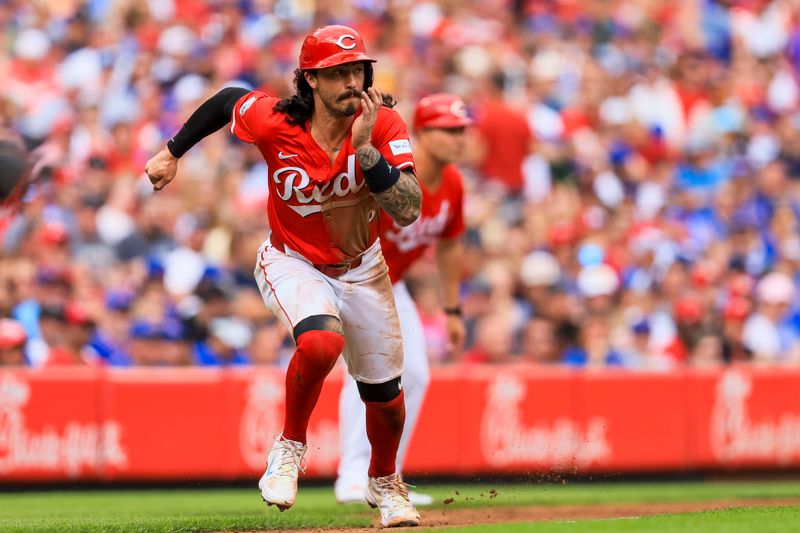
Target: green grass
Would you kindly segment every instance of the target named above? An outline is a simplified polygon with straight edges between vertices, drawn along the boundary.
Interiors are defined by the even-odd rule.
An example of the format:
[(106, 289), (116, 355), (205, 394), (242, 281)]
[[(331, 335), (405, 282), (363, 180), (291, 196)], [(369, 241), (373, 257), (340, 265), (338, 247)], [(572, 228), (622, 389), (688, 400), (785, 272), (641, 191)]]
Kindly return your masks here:
[(217, 489), (211, 490), (125, 490), (22, 493), (0, 495), (0, 531), (119, 532), (224, 531), (316, 527), (351, 526), (368, 526), (372, 514), (359, 507), (343, 508), (335, 503), (331, 490), (315, 489), (303, 490), (296, 506), (282, 514), (274, 507), (269, 508), (262, 502), (257, 490)]
[[(503, 505), (552, 505), (653, 502), (665, 502), (751, 498), (800, 498), (800, 482), (711, 482), (619, 483), (575, 483), (566, 485), (538, 483), (523, 485), (471, 485), (467, 489), (448, 486), (423, 487), (426, 493), (433, 495), (439, 501), (452, 496), (454, 506)], [(498, 495), (490, 499), (488, 491), (494, 487)], [(456, 489), (461, 494), (455, 495)]]
[[(224, 531), (294, 528), (368, 526), (377, 513), (364, 506), (337, 506), (330, 489), (301, 487), (297, 505), (285, 513), (266, 507), (256, 489), (170, 490), (119, 490), (28, 492), (6, 493), (0, 495), (0, 531), (112, 532), (117, 531), (164, 532), (173, 531)], [(741, 483), (677, 483), (632, 483), (493, 485), (435, 486), (418, 488), (436, 497), (438, 507), (445, 507), (442, 502), (448, 497), (454, 500), (447, 509), (488, 505), (569, 505), (590, 503), (653, 502), (746, 498), (783, 498), (800, 496), (800, 482)], [(721, 530), (702, 527), (702, 531), (730, 532), (763, 530), (763, 521), (778, 523), (782, 520), (798, 521), (798, 510), (734, 511), (610, 521), (581, 521), (591, 531), (628, 531), (627, 527), (648, 527), (655, 531), (683, 531), (697, 520), (716, 520)], [(524, 531), (578, 531), (572, 523), (541, 523), (524, 526)], [(751, 529), (725, 529), (725, 523), (759, 525)], [(486, 531), (489, 525), (466, 531)], [(497, 496), (492, 498), (489, 491), (496, 488)], [(497, 531), (510, 531), (507, 524)], [(785, 527), (780, 531), (791, 531), (792, 527)]]
[[(691, 532), (714, 533), (784, 533), (798, 531), (800, 527), (800, 507), (747, 507), (741, 508), (693, 513), (652, 516), (632, 519), (616, 519), (549, 522), (542, 522), (526, 524), (505, 524), (472, 526), (452, 529), (456, 533), (600, 533), (684, 533)], [(434, 530), (422, 528), (420, 532)]]

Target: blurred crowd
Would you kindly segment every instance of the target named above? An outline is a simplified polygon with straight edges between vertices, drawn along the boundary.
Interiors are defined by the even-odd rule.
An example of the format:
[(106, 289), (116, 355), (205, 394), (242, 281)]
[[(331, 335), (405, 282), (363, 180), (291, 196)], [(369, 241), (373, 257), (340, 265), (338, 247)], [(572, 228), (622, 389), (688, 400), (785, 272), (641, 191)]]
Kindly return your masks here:
[(469, 157), (460, 164), (467, 181), (467, 229), (462, 294), (468, 340), (459, 353), (449, 353), (433, 259), (418, 262), (407, 279), (424, 321), (429, 356), (434, 364), (522, 362), (660, 370), (743, 361), (800, 365), (800, 295), (796, 288), (800, 258), (800, 0), (604, 0), (359, 0), (355, 1), (209, 0), (0, 0), (0, 136), (16, 136), (32, 150), (34, 181), (18, 211), (0, 217), (0, 365), (284, 365), (294, 350), (290, 336), (263, 305), (252, 275), (257, 247), (266, 236), (266, 169), (258, 151), (223, 131), (211, 136), (182, 158), (178, 179), (156, 195), (143, 175), (143, 166), (202, 101), (227, 85), (256, 88), (275, 95), (288, 95), (301, 41), (310, 29), (335, 22), (360, 30), (376, 63), (376, 85), (400, 99), (399, 112), (408, 118), (418, 98), (435, 91), (462, 94), (477, 122), (470, 134)]

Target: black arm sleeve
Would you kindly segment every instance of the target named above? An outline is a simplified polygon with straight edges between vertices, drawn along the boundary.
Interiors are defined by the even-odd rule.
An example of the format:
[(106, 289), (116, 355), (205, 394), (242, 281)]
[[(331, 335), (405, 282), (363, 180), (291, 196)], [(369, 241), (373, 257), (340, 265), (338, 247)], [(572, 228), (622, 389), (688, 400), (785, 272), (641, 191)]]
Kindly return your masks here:
[(205, 137), (215, 132), (230, 122), (234, 106), (241, 97), (250, 91), (236, 87), (230, 87), (221, 90), (202, 104), (189, 118), (176, 135), (167, 142), (167, 147), (174, 157), (179, 158)]

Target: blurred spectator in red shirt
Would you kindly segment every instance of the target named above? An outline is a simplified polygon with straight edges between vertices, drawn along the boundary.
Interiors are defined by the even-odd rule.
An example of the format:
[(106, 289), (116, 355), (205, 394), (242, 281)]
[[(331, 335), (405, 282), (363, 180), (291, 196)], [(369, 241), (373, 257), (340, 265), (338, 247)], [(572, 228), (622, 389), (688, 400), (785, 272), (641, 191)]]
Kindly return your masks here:
[(547, 319), (539, 318), (533, 318), (524, 326), (521, 337), (520, 344), (520, 360), (526, 362), (537, 364), (551, 364), (560, 362), (561, 354), (556, 340), (555, 329), (553, 323)]
[(27, 335), (23, 327), (19, 322), (11, 319), (0, 319), (0, 367), (13, 366), (25, 366), (24, 348)]
[(743, 330), (745, 321), (751, 312), (752, 306), (749, 300), (742, 296), (732, 296), (723, 308), (722, 317), (722, 328), (721, 332), (722, 346), (724, 359), (728, 362), (741, 362), (750, 360), (750, 354), (743, 342)]
[(462, 356), (461, 361), (469, 363), (506, 363), (512, 360), (510, 356), (512, 348), (512, 334), (510, 325), (504, 316), (497, 314), (489, 314), (478, 321), (474, 343), (471, 349)]
[(40, 318), (40, 325), (44, 342), (46, 343), (47, 349), (44, 366), (63, 366), (82, 365), (86, 364), (81, 353), (80, 346), (75, 346), (80, 340), (80, 333), (76, 333), (71, 326), (78, 325), (83, 318), (82, 316), (74, 316), (68, 317), (66, 306), (59, 304), (47, 304), (42, 307)]
[(495, 72), (486, 83), (486, 98), (478, 105), (476, 129), (479, 137), (479, 158), (478, 167), (486, 179), (500, 185), (511, 194), (518, 194), (523, 190), (525, 183), (522, 169), (523, 163), (532, 150), (532, 137), (526, 117), (520, 110), (515, 109), (506, 102), (504, 97), (505, 79), (503, 72)]
[(723, 355), (723, 345), (719, 336), (710, 332), (701, 336), (697, 341), (692, 351), (689, 356), (689, 365), (696, 368), (701, 367), (706, 368), (722, 366), (725, 362)]

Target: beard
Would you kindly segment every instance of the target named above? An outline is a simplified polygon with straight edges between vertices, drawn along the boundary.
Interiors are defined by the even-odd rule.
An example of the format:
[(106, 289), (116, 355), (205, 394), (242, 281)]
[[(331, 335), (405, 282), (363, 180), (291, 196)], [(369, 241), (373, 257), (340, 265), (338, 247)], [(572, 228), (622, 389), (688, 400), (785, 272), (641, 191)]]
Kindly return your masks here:
[(359, 106), (359, 102), (350, 100), (354, 97), (358, 98), (358, 94), (354, 91), (348, 91), (348, 92), (338, 96), (335, 100), (323, 99), (323, 103), (330, 114), (337, 118), (342, 118), (354, 115), (357, 111)]

